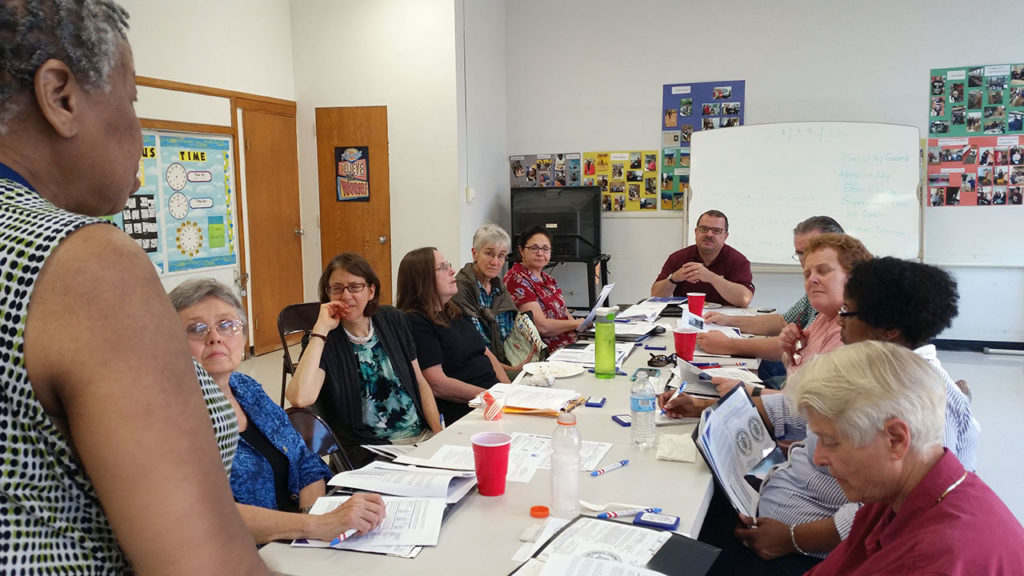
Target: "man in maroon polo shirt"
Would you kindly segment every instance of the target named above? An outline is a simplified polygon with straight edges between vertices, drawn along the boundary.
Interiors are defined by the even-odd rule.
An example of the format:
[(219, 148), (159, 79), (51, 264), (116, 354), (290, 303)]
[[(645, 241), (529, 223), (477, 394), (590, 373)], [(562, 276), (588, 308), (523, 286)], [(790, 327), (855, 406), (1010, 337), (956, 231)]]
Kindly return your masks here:
[(717, 210), (709, 210), (699, 217), (695, 231), (696, 243), (673, 253), (669, 256), (651, 289), (651, 295), (661, 297), (684, 296), (689, 292), (702, 292), (706, 294), (706, 301), (739, 307), (747, 307), (753, 296), (754, 289), (749, 261), (740, 252), (725, 244), (728, 235), (728, 220), (725, 214)]

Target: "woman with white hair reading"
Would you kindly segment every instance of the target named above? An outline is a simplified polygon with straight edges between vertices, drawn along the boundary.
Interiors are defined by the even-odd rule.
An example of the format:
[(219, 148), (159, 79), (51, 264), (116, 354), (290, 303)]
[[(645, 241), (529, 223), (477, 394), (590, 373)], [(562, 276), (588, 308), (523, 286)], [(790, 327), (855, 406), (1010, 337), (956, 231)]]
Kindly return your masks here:
[(800, 413), (805, 413), (809, 427), (818, 437), (813, 459), (818, 466), (827, 466), (849, 500), (865, 504), (856, 514), (850, 535), (825, 560), (807, 573), (818, 576), (834, 574), (1024, 574), (1024, 529), (995, 493), (977, 475), (965, 470), (953, 453), (943, 447), (945, 390), (944, 381), (928, 363), (904, 347), (874, 340), (846, 346), (812, 360), (791, 379), (785, 392)]

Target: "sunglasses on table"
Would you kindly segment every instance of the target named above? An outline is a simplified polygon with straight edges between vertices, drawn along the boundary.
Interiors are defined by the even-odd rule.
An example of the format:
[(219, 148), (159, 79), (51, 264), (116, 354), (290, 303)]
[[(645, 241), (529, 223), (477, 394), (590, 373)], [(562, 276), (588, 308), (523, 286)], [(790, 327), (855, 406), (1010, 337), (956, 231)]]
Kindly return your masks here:
[(668, 355), (662, 354), (656, 355), (652, 353), (649, 353), (651, 357), (647, 362), (648, 366), (653, 367), (663, 367), (671, 364), (675, 364), (678, 356), (674, 353)]

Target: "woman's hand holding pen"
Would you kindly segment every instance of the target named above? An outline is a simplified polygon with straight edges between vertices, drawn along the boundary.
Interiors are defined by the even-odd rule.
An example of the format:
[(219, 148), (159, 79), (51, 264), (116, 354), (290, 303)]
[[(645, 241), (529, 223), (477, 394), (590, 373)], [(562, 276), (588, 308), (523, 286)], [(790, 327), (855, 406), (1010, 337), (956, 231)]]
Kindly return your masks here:
[(658, 405), (668, 417), (675, 419), (686, 417), (699, 417), (702, 411), (714, 402), (707, 399), (698, 399), (684, 393), (676, 395), (674, 391), (667, 391), (658, 396)]
[(741, 525), (736, 528), (734, 532), (736, 537), (762, 559), (771, 560), (794, 552), (789, 532), (789, 527), (781, 522), (765, 517), (760, 517), (755, 520), (740, 514)]
[(799, 352), (806, 344), (806, 337), (804, 332), (796, 323), (790, 323), (780, 332), (779, 337), (785, 362), (790, 365), (796, 366), (800, 364), (801, 357)]
[(313, 523), (313, 528), (309, 533), (311, 537), (329, 542), (350, 529), (356, 530), (358, 535), (363, 535), (380, 526), (385, 516), (385, 505), (380, 495), (371, 493), (356, 493), (337, 508), (325, 514), (319, 515), (309, 515), (308, 519)]

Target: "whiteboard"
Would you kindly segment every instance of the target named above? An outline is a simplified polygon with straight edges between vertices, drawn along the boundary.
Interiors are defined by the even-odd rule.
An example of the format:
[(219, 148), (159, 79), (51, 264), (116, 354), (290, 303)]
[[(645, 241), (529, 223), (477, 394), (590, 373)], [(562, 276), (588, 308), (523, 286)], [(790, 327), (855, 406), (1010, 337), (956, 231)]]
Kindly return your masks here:
[(1024, 206), (1003, 205), (999, 206), (945, 206), (924, 208), (924, 230), (925, 260), (930, 263), (948, 266), (1024, 267)]
[(800, 122), (741, 126), (693, 133), (691, 153), (691, 198), (689, 210), (690, 231), (703, 211), (718, 209), (729, 217), (730, 233), (727, 243), (743, 253), (752, 263), (793, 264), (793, 229), (796, 224), (812, 215), (830, 215), (877, 256), (919, 257), (921, 206), (917, 193), (921, 173), (919, 132), (916, 127), (886, 124), (834, 122)]

